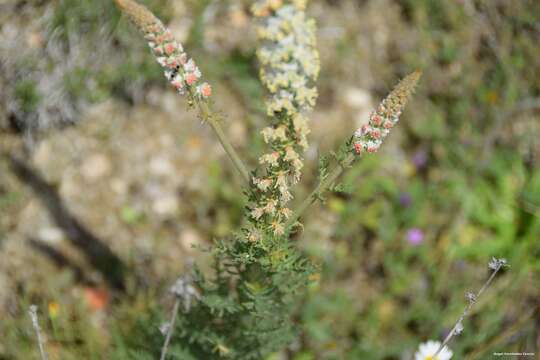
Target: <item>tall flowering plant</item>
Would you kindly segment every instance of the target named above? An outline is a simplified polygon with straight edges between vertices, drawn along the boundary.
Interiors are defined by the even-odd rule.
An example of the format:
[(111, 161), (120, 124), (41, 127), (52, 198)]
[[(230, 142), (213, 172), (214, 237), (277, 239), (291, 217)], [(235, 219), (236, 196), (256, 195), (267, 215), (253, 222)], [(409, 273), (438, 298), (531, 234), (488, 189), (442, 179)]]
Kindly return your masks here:
[[(188, 97), (189, 103), (197, 109), (201, 118), (211, 126), (237, 170), (245, 181), (247, 200), (245, 217), (247, 225), (227, 238), (216, 241), (210, 252), (213, 258), (213, 272), (210, 276), (197, 269), (179, 279), (171, 290), (177, 300), (170, 321), (160, 326), (165, 338), (154, 347), (161, 346), (161, 358), (165, 359), (168, 354), (184, 359), (208, 359), (215, 358), (260, 359), (292, 342), (297, 334), (297, 327), (291, 319), (304, 289), (315, 278), (316, 268), (290, 241), (289, 237), (305, 210), (336, 182), (340, 175), (362, 156), (376, 152), (397, 123), (407, 102), (417, 86), (421, 74), (418, 70), (404, 78), (370, 116), (368, 124), (355, 131), (337, 153), (335, 168), (321, 172), (319, 184), (297, 208), (289, 208), (293, 197), (292, 186), (299, 183), (304, 162), (303, 155), (308, 146), (309, 123), (308, 114), (315, 105), (317, 97), (316, 83), (320, 68), (315, 35), (316, 23), (305, 14), (307, 0), (257, 0), (251, 8), (257, 23), (257, 33), (260, 45), (256, 53), (260, 64), (260, 79), (268, 91), (267, 108), (269, 123), (260, 133), (268, 149), (259, 157), (258, 168), (250, 172), (220, 127), (221, 119), (212, 108), (210, 100), (213, 95), (211, 85), (203, 81), (201, 71), (163, 24), (146, 8), (131, 0), (115, 0), (118, 6), (142, 32), (167, 79), (179, 93)], [(148, 344), (147, 351), (153, 354), (157, 349)]]

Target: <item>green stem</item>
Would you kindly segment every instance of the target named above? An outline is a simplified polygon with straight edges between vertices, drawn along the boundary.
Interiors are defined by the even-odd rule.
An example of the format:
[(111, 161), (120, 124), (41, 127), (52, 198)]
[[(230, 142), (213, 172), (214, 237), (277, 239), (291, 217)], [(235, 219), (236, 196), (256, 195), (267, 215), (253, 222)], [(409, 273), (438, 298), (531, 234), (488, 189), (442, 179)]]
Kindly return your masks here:
[(289, 219), (285, 225), (285, 228), (288, 229), (296, 223), (296, 222), (309, 206), (315, 202), (320, 196), (323, 193), (335, 182), (344, 171), (347, 168), (352, 164), (356, 157), (351, 153), (329, 173), (317, 186), (306, 199), (302, 202), (298, 208), (294, 210), (292, 215)]
[(249, 186), (250, 182), (250, 176), (248, 171), (246, 167), (242, 161), (225, 134), (218, 120), (214, 115), (210, 107), (207, 103), (201, 101), (197, 101), (198, 108), (201, 116), (203, 120), (207, 122), (212, 128), (225, 151), (233, 163), (233, 164), (244, 180)]

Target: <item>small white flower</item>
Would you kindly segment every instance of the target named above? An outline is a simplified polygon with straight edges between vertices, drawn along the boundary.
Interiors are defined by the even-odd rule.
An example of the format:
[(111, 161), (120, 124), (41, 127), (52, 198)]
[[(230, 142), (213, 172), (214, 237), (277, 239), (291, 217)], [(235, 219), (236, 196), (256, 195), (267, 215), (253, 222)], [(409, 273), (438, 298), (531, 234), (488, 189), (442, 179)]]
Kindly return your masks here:
[(263, 136), (264, 141), (267, 143), (269, 143), (269, 141), (273, 140), (275, 136), (275, 130), (271, 127), (265, 127), (261, 132), (261, 133)]
[(194, 72), (197, 68), (193, 60), (194, 59), (189, 59), (189, 61), (185, 64), (184, 65), (184, 70), (187, 72)]
[(286, 129), (286, 127), (282, 125), (275, 129), (274, 136), (274, 138), (279, 140), (283, 141), (287, 140)]
[(282, 208), (280, 211), (280, 212), (284, 217), (286, 219), (290, 218), (291, 214), (292, 216), (293, 211), (287, 208)]
[(279, 171), (276, 173), (277, 177), (277, 178), (275, 186), (279, 188), (281, 192), (286, 191), (288, 186), (287, 181), (286, 171)]
[(165, 67), (167, 64), (167, 58), (165, 57), (158, 57), (157, 60), (159, 64), (163, 67)]
[(260, 190), (265, 191), (272, 185), (272, 180), (270, 179), (259, 179), (255, 178), (254, 177), (253, 182)]
[(262, 156), (261, 156), (259, 160), (261, 164), (267, 163), (272, 166), (276, 166), (278, 165), (278, 161), (280, 156), (278, 152), (271, 152), (273, 153), (266, 154)]
[(280, 200), (284, 203), (286, 203), (293, 199), (293, 197), (291, 193), (284, 188), (281, 188), (279, 189), (281, 193)]
[(277, 220), (273, 222), (272, 222), (271, 226), (276, 236), (280, 236), (284, 234), (284, 228), (283, 224), (277, 221)]
[(284, 160), (287, 161), (294, 161), (300, 158), (297, 152), (290, 146), (287, 146), (285, 149), (286, 154), (285, 155)]
[(415, 360), (447, 360), (451, 359), (453, 354), (451, 350), (450, 350), (445, 346), (437, 356), (438, 357), (432, 358), (439, 348), (441, 344), (439, 341), (434, 341), (430, 340), (426, 342), (421, 344), (420, 345), (418, 350), (415, 354)]
[(265, 213), (272, 215), (275, 211), (276, 209), (277, 201), (273, 199), (269, 199), (267, 203), (264, 208)]
[(251, 216), (256, 220), (257, 220), (264, 215), (265, 208), (263, 207), (258, 207), (260, 208), (256, 208), (251, 211)]

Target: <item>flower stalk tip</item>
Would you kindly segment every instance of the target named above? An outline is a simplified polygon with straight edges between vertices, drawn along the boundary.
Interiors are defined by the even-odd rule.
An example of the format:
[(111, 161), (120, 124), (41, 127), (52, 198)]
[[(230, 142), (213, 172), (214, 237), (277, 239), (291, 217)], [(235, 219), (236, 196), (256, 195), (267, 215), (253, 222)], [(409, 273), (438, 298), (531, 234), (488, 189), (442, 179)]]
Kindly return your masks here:
[(404, 78), (381, 103), (375, 111), (371, 113), (368, 124), (364, 125), (355, 132), (354, 137), (353, 149), (356, 154), (360, 155), (366, 152), (371, 153), (377, 152), (383, 141), (387, 137), (391, 130), (398, 122), (402, 112), (410, 97), (414, 92), (422, 73), (421, 71), (417, 70)]
[(114, 0), (114, 1), (121, 11), (127, 15), (137, 28), (138, 27), (141, 31), (146, 32), (147, 28), (158, 23), (162, 24), (153, 14), (152, 12), (148, 10), (145, 6), (141, 5), (136, 2), (132, 0)]

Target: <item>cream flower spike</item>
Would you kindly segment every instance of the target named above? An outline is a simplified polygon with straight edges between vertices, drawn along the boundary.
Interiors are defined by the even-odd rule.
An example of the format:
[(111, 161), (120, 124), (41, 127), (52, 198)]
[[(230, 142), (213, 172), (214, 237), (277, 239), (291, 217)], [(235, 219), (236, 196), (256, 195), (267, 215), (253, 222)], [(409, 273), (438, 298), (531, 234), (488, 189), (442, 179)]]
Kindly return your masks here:
[(258, 19), (257, 34), (260, 44), (257, 55), (261, 67), (260, 72), (261, 81), (268, 91), (267, 110), (268, 115), (273, 118), (273, 125), (262, 130), (263, 139), (270, 147), (268, 153), (261, 156), (259, 161), (264, 167), (265, 182), (262, 187), (259, 180), (255, 179), (253, 183), (259, 193), (258, 200), (252, 206), (252, 210), (267, 207), (269, 202), (277, 201), (275, 213), (266, 212), (267, 216), (259, 217), (259, 212), (254, 210), (253, 219), (258, 222), (257, 226), (267, 228), (276, 235), (281, 235), (283, 231), (283, 223), (290, 217), (291, 211), (285, 207), (292, 198), (290, 187), (299, 181), (303, 164), (302, 154), (308, 147), (307, 136), (310, 130), (304, 113), (312, 109), (318, 96), (315, 85), (320, 69), (319, 55), (316, 48), (315, 21), (307, 17), (304, 11), (307, 4), (307, 0), (259, 0), (252, 7), (252, 12)]

